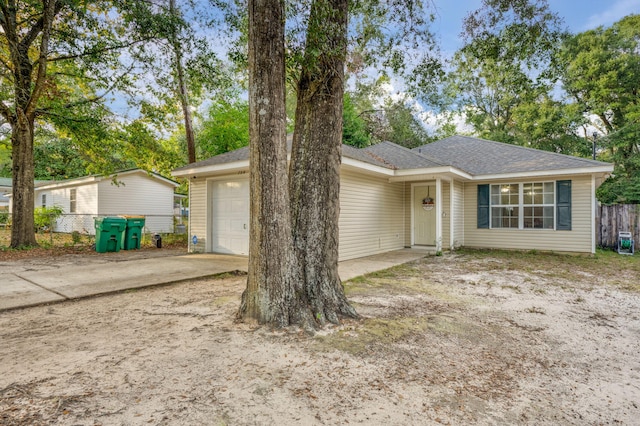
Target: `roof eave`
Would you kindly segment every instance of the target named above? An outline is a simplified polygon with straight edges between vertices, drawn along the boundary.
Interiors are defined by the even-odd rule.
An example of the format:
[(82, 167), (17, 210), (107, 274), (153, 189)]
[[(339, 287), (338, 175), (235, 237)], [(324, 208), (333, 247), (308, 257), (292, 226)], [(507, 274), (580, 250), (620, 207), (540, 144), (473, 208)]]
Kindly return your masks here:
[(438, 167), (396, 170), (394, 176), (390, 178), (390, 182), (400, 182), (412, 180), (419, 177), (427, 175), (450, 175), (464, 179), (471, 180), (473, 176), (463, 171), (452, 166), (442, 166)]
[(103, 178), (96, 176), (86, 176), (88, 177), (58, 181), (54, 181), (50, 183), (46, 183), (39, 185), (35, 185), (33, 190), (44, 190), (72, 186), (76, 186), (89, 184), (99, 182)]
[(123, 176), (134, 174), (143, 174), (159, 180), (166, 184), (174, 187), (178, 187), (179, 183), (153, 172), (149, 173), (141, 169), (132, 169), (112, 174), (108, 176), (98, 175), (94, 175), (60, 181), (53, 181), (49, 183), (44, 183), (39, 185), (35, 185), (34, 190), (43, 190), (91, 184), (100, 182), (104, 180), (111, 179), (114, 177)]
[(602, 165), (604, 166), (563, 169), (545, 170), (525, 172), (502, 173), (494, 174), (474, 175), (471, 179), (476, 181), (497, 180), (520, 178), (541, 177), (558, 176), (604, 174), (613, 173), (613, 165)]
[(221, 173), (238, 171), (243, 170), (247, 170), (249, 167), (249, 159), (242, 160), (233, 162), (204, 166), (191, 167), (172, 171), (172, 175), (176, 177), (188, 178), (200, 175), (221, 174)]
[(342, 159), (342, 165), (354, 167), (362, 170), (386, 176), (393, 176), (395, 171), (395, 170), (375, 165), (358, 160), (351, 158), (343, 156)]

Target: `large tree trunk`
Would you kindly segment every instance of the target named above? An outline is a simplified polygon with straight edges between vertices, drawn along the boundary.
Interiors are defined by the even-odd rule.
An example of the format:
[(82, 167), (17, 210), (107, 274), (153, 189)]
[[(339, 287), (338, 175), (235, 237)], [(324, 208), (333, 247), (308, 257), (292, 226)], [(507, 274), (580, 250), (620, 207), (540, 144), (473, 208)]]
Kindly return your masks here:
[(301, 291), (295, 287), (300, 285), (291, 242), (291, 226), (287, 180), (284, 38), (284, 2), (280, 0), (249, 0), (249, 86), (250, 134), (250, 239), (247, 287), (243, 294), (238, 318), (254, 318), (260, 323), (280, 327), (295, 323), (301, 324), (310, 321), (297, 296)]
[(16, 248), (30, 246), (36, 246), (34, 218), (34, 176), (35, 172), (33, 150), (34, 133), (33, 135), (34, 123), (33, 119), (26, 116), (22, 111), (18, 110), (16, 119), (12, 126), (12, 212), (11, 247)]
[[(11, 247), (16, 248), (27, 246), (36, 246), (34, 219), (34, 178), (35, 170), (33, 149), (34, 141), (34, 125), (38, 102), (46, 84), (48, 51), (52, 25), (54, 18), (64, 3), (54, 0), (43, 0), (42, 4), (43, 10), (42, 15), (27, 34), (21, 34), (18, 27), (17, 9), (15, 3), (3, 8), (4, 17), (3, 28), (13, 64), (14, 105), (13, 112), (3, 103), (1, 109), (3, 114), (12, 127), (12, 222)], [(34, 76), (34, 64), (30, 56), (32, 50), (38, 53), (37, 68)], [(33, 48), (32, 44), (38, 39), (39, 33), (39, 50)]]
[[(306, 52), (298, 88), (296, 116), (290, 170), (290, 183), (294, 249), (302, 271), (305, 293), (315, 319), (321, 326), (326, 322), (339, 323), (339, 317), (357, 317), (357, 313), (347, 301), (338, 272), (338, 231), (343, 98), (348, 4), (348, 0), (313, 0), (307, 37)], [(320, 56), (315, 56), (314, 52), (322, 52)]]

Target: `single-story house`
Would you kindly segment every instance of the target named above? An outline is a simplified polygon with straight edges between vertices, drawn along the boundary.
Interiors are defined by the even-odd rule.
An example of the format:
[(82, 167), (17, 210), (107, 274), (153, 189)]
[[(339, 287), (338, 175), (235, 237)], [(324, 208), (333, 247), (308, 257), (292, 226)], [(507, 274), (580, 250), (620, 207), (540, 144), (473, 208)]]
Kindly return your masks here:
[[(607, 163), (465, 136), (453, 136), (411, 150), (386, 141), (360, 150), (344, 145), (341, 169), (339, 236), (339, 256), (341, 261), (408, 247), (447, 250), (459, 247), (534, 250), (593, 253), (596, 247), (596, 189), (613, 170), (613, 166)], [(190, 251), (226, 253), (246, 255), (248, 251), (249, 193), (249, 151), (246, 147), (176, 169), (172, 175), (190, 179)]]
[(111, 176), (95, 175), (59, 181), (42, 181), (35, 184), (35, 207), (45, 207), (60, 206), (64, 215), (58, 219), (54, 227), (55, 232), (69, 232), (76, 231), (87, 234), (95, 234), (94, 217), (125, 215), (142, 215), (146, 216), (145, 227), (146, 232), (174, 232), (174, 191), (179, 183), (155, 173), (151, 173), (140, 169), (132, 169), (118, 172)]

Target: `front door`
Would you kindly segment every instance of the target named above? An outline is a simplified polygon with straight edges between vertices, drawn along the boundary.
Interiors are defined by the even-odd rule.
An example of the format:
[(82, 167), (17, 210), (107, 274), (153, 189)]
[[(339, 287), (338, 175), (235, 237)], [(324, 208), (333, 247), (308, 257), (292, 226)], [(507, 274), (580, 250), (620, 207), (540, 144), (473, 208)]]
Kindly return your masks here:
[(422, 201), (429, 197), (435, 202), (436, 188), (434, 184), (427, 186), (415, 186), (413, 195), (414, 225), (414, 245), (421, 245), (436, 246), (436, 210), (434, 205), (429, 206)]

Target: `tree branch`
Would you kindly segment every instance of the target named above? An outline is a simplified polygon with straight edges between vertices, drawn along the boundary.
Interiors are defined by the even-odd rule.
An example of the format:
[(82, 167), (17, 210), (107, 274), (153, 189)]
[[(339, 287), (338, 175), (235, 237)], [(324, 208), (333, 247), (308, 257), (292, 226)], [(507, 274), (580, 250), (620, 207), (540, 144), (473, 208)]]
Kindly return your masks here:
[[(53, 18), (59, 13), (62, 8), (62, 2), (55, 0), (49, 0), (49, 4), (47, 2), (43, 11), (43, 16), (31, 27), (29, 31), (24, 37), (20, 43), (21, 47), (27, 50), (36, 39), (40, 33), (44, 31), (46, 25), (50, 28), (52, 25)], [(47, 15), (52, 12), (50, 16)]]
[[(152, 37), (148, 37), (150, 38), (136, 40), (126, 43), (110, 46), (106, 48), (100, 49), (96, 49), (71, 55), (67, 55), (59, 56), (47, 59), (48, 62), (53, 62), (74, 59), (78, 59), (84, 57), (98, 54), (112, 51), (122, 49), (133, 46), (137, 44), (149, 41), (155, 39)], [(37, 61), (33, 64), (37, 64), (39, 62), (39, 58)]]
[(358, 118), (366, 114), (369, 114), (379, 112), (385, 112), (385, 109), (368, 109), (370, 110), (365, 110), (361, 112), (357, 115)]
[[(130, 66), (119, 76), (115, 78), (113, 84), (105, 90), (105, 92), (100, 95), (91, 98), (87, 98), (74, 102), (70, 102), (62, 106), (63, 109), (70, 109), (78, 106), (85, 105), (92, 103), (96, 103), (102, 99), (104, 99), (107, 95), (113, 91), (119, 81), (133, 69), (133, 66)], [(42, 108), (37, 110), (37, 115), (43, 115), (60, 116), (50, 112), (52, 108)]]
[[(74, 115), (73, 116), (69, 115), (65, 115), (56, 113), (49, 110), (44, 109), (40, 109), (35, 112), (39, 115), (45, 115), (53, 117), (63, 118), (68, 121), (79, 123), (90, 121), (86, 118), (78, 118), (78, 116)], [(89, 102), (84, 102), (87, 103)]]
[(56, 0), (50, 0), (45, 5), (43, 12), (42, 23), (42, 31), (39, 56), (38, 70), (35, 85), (25, 111), (27, 116), (34, 113), (36, 108), (37, 103), (43, 91), (46, 77), (47, 61), (51, 29), (55, 15), (59, 10), (60, 3)]

